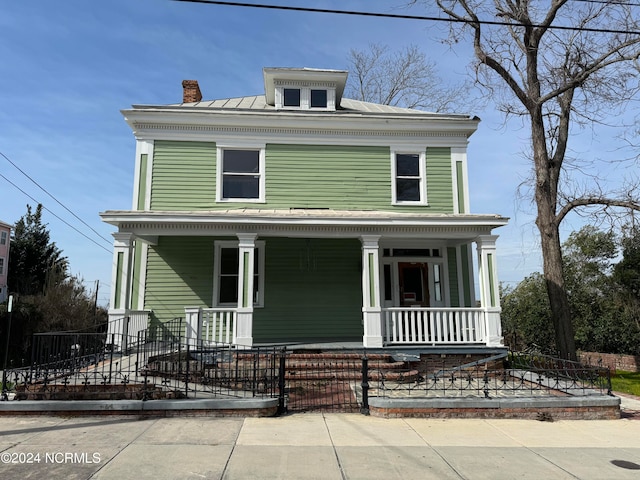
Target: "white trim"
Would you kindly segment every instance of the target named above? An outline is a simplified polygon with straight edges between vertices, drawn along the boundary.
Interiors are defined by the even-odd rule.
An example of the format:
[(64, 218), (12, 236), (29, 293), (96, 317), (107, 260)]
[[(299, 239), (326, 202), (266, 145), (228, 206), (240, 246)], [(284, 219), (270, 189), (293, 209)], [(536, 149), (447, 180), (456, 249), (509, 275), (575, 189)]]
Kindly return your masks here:
[(144, 180), (145, 184), (145, 190), (144, 209), (149, 211), (150, 207), (151, 189), (153, 149), (153, 141), (138, 139), (136, 143), (134, 180), (132, 206), (132, 210), (138, 210), (138, 201), (141, 179), (140, 180), (141, 170), (141, 156), (147, 154), (147, 169), (146, 176)]
[[(265, 169), (266, 163), (266, 145), (262, 143), (254, 143), (243, 141), (245, 142), (234, 142), (228, 144), (224, 142), (216, 143), (216, 202), (221, 203), (266, 203), (266, 173)], [(224, 175), (223, 171), (224, 155), (224, 150), (235, 150), (258, 151), (259, 155), (259, 173), (259, 194), (258, 198), (223, 198), (223, 187)]]
[[(223, 248), (233, 248), (240, 249), (240, 240), (216, 240), (214, 243), (213, 295), (212, 302), (212, 307), (217, 308), (237, 308), (237, 303), (218, 303), (220, 282), (219, 283), (220, 269), (220, 250)], [(253, 302), (252, 306), (260, 308), (264, 306), (265, 264), (265, 240), (255, 241), (255, 247), (258, 251), (258, 290), (259, 296), (257, 302)]]
[(145, 310), (145, 296), (146, 286), (147, 264), (148, 258), (149, 244), (141, 240), (141, 259), (139, 276), (138, 293), (138, 310)]
[(313, 112), (278, 110), (255, 110), (207, 108), (191, 108), (171, 106), (136, 106), (132, 109), (122, 111), (136, 138), (150, 140), (163, 139), (211, 141), (211, 138), (250, 138), (268, 143), (309, 143), (357, 145), (363, 144), (376, 146), (403, 143), (427, 143), (431, 146), (467, 148), (469, 136), (476, 131), (480, 119), (460, 115), (416, 114), (347, 112)]
[[(406, 148), (391, 147), (390, 151), (391, 169), (391, 203), (394, 205), (415, 205), (428, 206), (427, 187), (426, 164), (426, 146), (419, 150)], [(405, 201), (397, 199), (397, 193), (396, 182), (398, 178), (397, 171), (397, 155), (418, 155), (419, 169), (419, 186), (420, 200), (416, 201)]]

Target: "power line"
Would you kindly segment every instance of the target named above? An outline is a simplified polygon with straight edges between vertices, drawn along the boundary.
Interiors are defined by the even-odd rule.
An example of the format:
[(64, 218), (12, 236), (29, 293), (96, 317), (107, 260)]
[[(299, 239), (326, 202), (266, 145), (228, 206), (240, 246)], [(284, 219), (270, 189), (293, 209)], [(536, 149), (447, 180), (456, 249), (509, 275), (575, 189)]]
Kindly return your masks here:
[(0, 173), (0, 177), (1, 177), (18, 190), (33, 201), (43, 206), (43, 208), (59, 220), (96, 245), (104, 250), (110, 254), (112, 254), (112, 252), (94, 240), (60, 217), (52, 211), (43, 205), (43, 204), (27, 193), (6, 177)]
[(0, 156), (4, 157), (7, 161), (21, 173), (37, 186), (61, 206), (70, 213), (78, 220), (87, 227), (95, 233), (99, 237), (110, 245), (111, 245), (111, 242), (103, 236), (62, 203), (37, 182), (30, 176), (19, 167), (7, 156), (4, 153), (0, 152)]
[[(171, 0), (176, 2), (197, 3), (215, 5), (253, 8), (302, 12), (313, 13), (321, 13), (360, 16), (384, 18), (402, 19), (426, 21), (471, 24), (478, 24), (502, 26), (525, 26), (524, 24), (509, 22), (482, 20), (475, 21), (466, 19), (396, 14), (328, 9), (324, 9), (305, 7), (299, 7), (276, 5), (260, 4), (211, 0)], [(564, 26), (558, 25), (551, 25), (544, 28), (550, 29), (572, 31), (578, 31), (598, 33), (627, 34), (640, 35), (640, 31), (634, 31)], [(527, 26), (536, 27), (542, 27), (538, 24), (525, 25)]]
[(574, 0), (572, 1), (579, 2), (587, 3), (606, 4), (626, 6), (640, 6), (640, 3), (632, 3), (626, 0), (617, 0), (619, 1), (613, 0)]

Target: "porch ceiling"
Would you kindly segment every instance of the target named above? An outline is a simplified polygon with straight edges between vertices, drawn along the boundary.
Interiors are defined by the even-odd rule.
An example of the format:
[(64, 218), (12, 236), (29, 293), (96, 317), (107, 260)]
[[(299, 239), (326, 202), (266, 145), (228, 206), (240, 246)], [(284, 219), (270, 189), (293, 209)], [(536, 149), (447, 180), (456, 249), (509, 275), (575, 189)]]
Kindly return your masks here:
[(100, 214), (103, 221), (117, 227), (120, 233), (130, 233), (143, 239), (161, 236), (232, 236), (238, 233), (255, 233), (261, 236), (320, 237), (359, 237), (363, 235), (376, 235), (399, 238), (424, 238), (469, 241), (480, 235), (491, 234), (493, 229), (507, 224), (508, 218), (497, 215), (466, 214), (462, 215), (402, 213), (398, 212), (338, 210), (324, 209), (293, 209), (240, 209), (213, 211), (107, 211)]

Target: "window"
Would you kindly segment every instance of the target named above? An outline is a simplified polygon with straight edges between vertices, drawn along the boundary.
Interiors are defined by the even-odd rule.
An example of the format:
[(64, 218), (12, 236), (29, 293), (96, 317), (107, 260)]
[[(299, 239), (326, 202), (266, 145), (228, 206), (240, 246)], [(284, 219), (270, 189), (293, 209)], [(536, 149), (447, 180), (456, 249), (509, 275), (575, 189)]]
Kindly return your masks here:
[(0, 258), (0, 275), (3, 275), (4, 273), (4, 258)]
[(440, 302), (442, 301), (442, 288), (441, 267), (439, 264), (433, 264), (434, 291), (435, 301)]
[(300, 89), (284, 88), (284, 100), (283, 104), (286, 108), (288, 106), (299, 107), (300, 105)]
[(392, 155), (393, 169), (392, 203), (426, 204), (425, 157), (423, 153), (396, 153)]
[(6, 231), (2, 231), (1, 233), (0, 231), (0, 245), (6, 245), (7, 241), (7, 233)]
[[(214, 306), (229, 307), (237, 307), (238, 293), (239, 267), (239, 253), (238, 242), (230, 241), (216, 241), (215, 260), (214, 299)], [(256, 246), (254, 254), (253, 283), (254, 296), (253, 300), (254, 306), (259, 307), (263, 306), (264, 277), (264, 242), (256, 242)]]
[(311, 108), (327, 108), (327, 90), (311, 90)]
[(218, 152), (220, 160), (218, 174), (218, 201), (264, 201), (264, 149), (235, 149), (219, 148)]
[(327, 86), (314, 84), (310, 86), (293, 84), (279, 85), (275, 87), (274, 103), (275, 109), (336, 111), (336, 93), (335, 86)]

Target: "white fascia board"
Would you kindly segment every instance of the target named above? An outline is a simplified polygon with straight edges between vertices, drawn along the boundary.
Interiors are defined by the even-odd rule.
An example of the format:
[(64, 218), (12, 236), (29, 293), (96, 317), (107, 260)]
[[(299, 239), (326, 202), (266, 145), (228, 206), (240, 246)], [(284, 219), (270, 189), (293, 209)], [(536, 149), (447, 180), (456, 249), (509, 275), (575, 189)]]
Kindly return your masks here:
[(333, 226), (357, 226), (426, 227), (480, 227), (495, 228), (506, 225), (509, 219), (498, 215), (448, 215), (426, 216), (364, 216), (350, 215), (346, 217), (326, 215), (321, 216), (264, 214), (252, 215), (241, 211), (236, 214), (221, 214), (214, 212), (208, 212), (204, 214), (193, 212), (186, 213), (166, 212), (146, 212), (109, 211), (100, 213), (102, 220), (117, 227), (122, 223), (145, 225), (177, 224), (188, 225), (226, 224), (231, 225), (237, 224), (245, 226), (250, 225), (286, 225)]
[(365, 138), (373, 138), (387, 134), (397, 139), (398, 135), (410, 137), (459, 137), (459, 144), (466, 145), (468, 139), (476, 130), (479, 122), (479, 118), (420, 115), (328, 113), (321, 112), (305, 113), (226, 110), (206, 111), (180, 108), (170, 108), (122, 110), (122, 112), (137, 138), (182, 137), (188, 136), (199, 137), (210, 136), (212, 132), (227, 132), (231, 135), (250, 134), (258, 133), (268, 137), (293, 135), (314, 136), (318, 135), (333, 136), (342, 136), (348, 134)]

